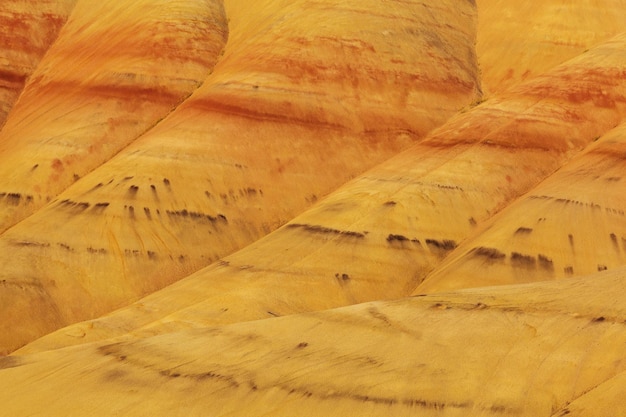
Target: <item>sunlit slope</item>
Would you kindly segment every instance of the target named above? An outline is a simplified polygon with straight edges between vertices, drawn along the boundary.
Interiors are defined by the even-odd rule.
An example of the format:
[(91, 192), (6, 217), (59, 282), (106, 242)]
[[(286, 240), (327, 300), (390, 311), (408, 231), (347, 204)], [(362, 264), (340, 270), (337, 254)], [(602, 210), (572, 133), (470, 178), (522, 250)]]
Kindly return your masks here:
[(586, 151), (486, 224), (484, 230), (458, 248), (443, 265), (436, 270), (417, 288), (416, 293), (433, 292), (457, 288), (518, 283), (562, 278), (615, 268), (626, 264), (625, 244), (626, 238), (625, 191), (626, 165), (623, 158), (626, 147), (626, 125), (622, 124), (602, 137)]
[(227, 22), (221, 2), (146, 0), (130, 2), (80, 0), (56, 40), (31, 76), (0, 134), (0, 232), (4, 230), (43, 206), (71, 184), (110, 158), (165, 116), (199, 86), (215, 63), (227, 37)]
[[(612, 378), (621, 378), (625, 370), (626, 323), (624, 269), (583, 278), (520, 286), (478, 289), (385, 302), (375, 302), (334, 310), (175, 333), (117, 343), (104, 342), (19, 357), (6, 357), (0, 364), (0, 399), (8, 415), (51, 416), (73, 414), (142, 416), (171, 414), (230, 416), (258, 415), (291, 416), (305, 412), (309, 416), (348, 415), (371, 416), (519, 416), (546, 417), (567, 415), (568, 405), (579, 410), (578, 402), (607, 384), (612, 415), (623, 415), (626, 409)], [(606, 416), (603, 406), (585, 409), (583, 416)]]
[(340, 3), (329, 1), (308, 2), (279, 0), (264, 0), (254, 3), (255, 16), (250, 16), (249, 3), (244, 0), (226, 0), (225, 5), (231, 27), (231, 40), (224, 56), (210, 80), (214, 87), (209, 98), (194, 103), (199, 106), (242, 115), (248, 118), (288, 120), (297, 124), (316, 124), (347, 127), (374, 136), (383, 134), (392, 138), (401, 130), (419, 137), (442, 123), (471, 99), (480, 98), (480, 79), (474, 47), (476, 39), (476, 8), (464, 1), (448, 0), (434, 4), (424, 1), (407, 2), (345, 1)]
[(77, 0), (3, 0), (0, 6), (0, 26), (2, 30), (0, 34), (0, 128), (4, 125), (7, 115), (21, 92), (27, 79), (32, 73), (41, 59), (57, 36), (59, 31), (64, 24)]
[[(257, 13), (238, 3), (225, 3), (229, 20), (229, 41), (212, 74), (194, 94), (162, 122), (109, 161), (74, 184), (48, 206), (7, 231), (0, 239), (0, 313), (13, 319), (0, 324), (3, 345), (8, 351), (63, 325), (101, 315), (187, 275), (276, 229), (327, 193), (359, 173), (404, 149), (474, 99), (478, 91), (476, 61), (473, 53), (475, 10), (469, 3), (445, 2), (430, 10), (426, 1), (387, 7), (377, 2), (311, 3), (273, 2), (255, 4)], [(430, 42), (430, 31), (437, 31), (439, 42)]]
[(26, 350), (46, 349), (118, 335), (145, 326), (140, 332), (154, 333), (183, 327), (242, 321), (328, 308), (378, 299), (406, 296), (461, 242), (480, 230), (480, 225), (555, 171), (579, 150), (619, 123), (624, 113), (625, 84), (620, 76), (626, 61), (626, 38), (621, 36), (501, 96), (451, 120), (419, 144), (353, 180), (277, 231), (177, 284), (101, 319), (79, 324), (59, 331), (32, 344)]
[(614, 414), (624, 413), (626, 408), (623, 397), (624, 389), (626, 386), (626, 372), (622, 372), (607, 381), (595, 387), (588, 392), (577, 398), (557, 412), (553, 414), (553, 417), (583, 417), (591, 415), (606, 416), (610, 416)]
[(626, 0), (548, 0), (539, 2), (496, 0), (476, 0), (479, 16), (477, 43), (476, 47), (482, 72), (483, 89), (485, 94), (489, 96), (546, 71), (553, 67), (579, 55), (594, 46), (624, 31), (624, 17), (626, 13)]

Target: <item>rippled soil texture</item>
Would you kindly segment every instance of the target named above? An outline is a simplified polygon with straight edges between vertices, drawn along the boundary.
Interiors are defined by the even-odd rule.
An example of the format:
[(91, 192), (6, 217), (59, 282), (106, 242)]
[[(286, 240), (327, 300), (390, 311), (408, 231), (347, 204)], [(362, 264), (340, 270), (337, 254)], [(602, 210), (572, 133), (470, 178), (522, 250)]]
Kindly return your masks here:
[(626, 141), (626, 1), (514, 3), (498, 0), (388, 1), (220, 0), (71, 1), (9, 0), (0, 6), (0, 86), (0, 355), (0, 404), (10, 416), (124, 415), (309, 416), (604, 416), (626, 414), (622, 393), (626, 388), (626, 218), (624, 149)]

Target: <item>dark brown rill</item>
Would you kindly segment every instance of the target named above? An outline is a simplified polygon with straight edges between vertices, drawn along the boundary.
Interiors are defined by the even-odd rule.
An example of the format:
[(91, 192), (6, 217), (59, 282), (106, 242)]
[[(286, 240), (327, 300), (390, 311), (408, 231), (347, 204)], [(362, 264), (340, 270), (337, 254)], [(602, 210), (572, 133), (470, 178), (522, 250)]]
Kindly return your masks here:
[(285, 227), (292, 229), (298, 229), (298, 228), (310, 233), (321, 234), (331, 234), (341, 236), (360, 238), (364, 238), (365, 234), (360, 232), (352, 231), (343, 231), (322, 226), (318, 225), (300, 224), (290, 224)]
[(98, 254), (106, 254), (107, 252), (108, 251), (104, 248), (94, 248), (90, 246), (90, 247), (86, 248), (89, 253)]
[(228, 223), (227, 217), (222, 214), (217, 214), (217, 216), (213, 216), (208, 214), (198, 212), (190, 211), (185, 209), (181, 210), (166, 210), (166, 214), (171, 218), (186, 218), (197, 221), (201, 220), (208, 221), (212, 223), (219, 222), (224, 223)]
[(619, 249), (619, 246), (617, 237), (615, 233), (611, 233), (610, 236), (611, 241), (615, 249)]
[(344, 273), (336, 273), (335, 276), (336, 279), (343, 281), (348, 281), (350, 280), (350, 276), (348, 274)]
[(78, 213), (82, 212), (86, 210), (90, 207), (90, 203), (86, 202), (78, 202), (67, 199), (61, 201), (61, 202), (57, 205), (65, 208), (75, 212)]
[(554, 267), (552, 259), (542, 254), (538, 254), (538, 262), (540, 267), (545, 270), (552, 271), (554, 270)]
[(57, 243), (58, 246), (63, 249), (67, 251), (73, 252), (74, 250), (73, 248), (68, 245), (64, 243)]
[(135, 217), (135, 213), (134, 208), (131, 204), (131, 206), (125, 206), (125, 207), (128, 211), (128, 216), (132, 219), (136, 218)]
[(535, 257), (529, 255), (523, 254), (516, 252), (511, 252), (511, 262), (513, 266), (518, 267), (522, 267), (531, 268), (535, 267), (537, 262)]
[(457, 247), (457, 243), (453, 240), (444, 240), (426, 239), (426, 241), (425, 241), (427, 245), (444, 251), (449, 251), (454, 249)]
[(17, 358), (18, 357), (11, 356), (7, 356), (5, 357), (0, 357), (0, 369), (6, 369), (11, 368), (18, 367), (22, 365), (22, 361)]
[(13, 205), (16, 206), (20, 204), (20, 201), (22, 197), (21, 194), (17, 193), (10, 193), (6, 194), (6, 201), (7, 201), (9, 205)]
[(389, 234), (386, 239), (389, 242), (397, 241), (399, 242), (403, 242), (408, 241), (410, 240), (406, 237), (402, 235), (396, 234)]
[(477, 257), (482, 257), (486, 258), (490, 260), (503, 260), (506, 256), (504, 253), (495, 248), (483, 247), (478, 247), (473, 249), (470, 253)]
[(0, 193), (0, 197), (5, 196), (6, 200), (10, 203), (8, 204), (17, 205), (18, 205), (22, 197), (23, 196), (19, 193), (2, 193), (1, 195)]
[(107, 202), (101, 202), (97, 203), (93, 206), (92, 211), (97, 213), (98, 214), (102, 213), (109, 205), (109, 203)]

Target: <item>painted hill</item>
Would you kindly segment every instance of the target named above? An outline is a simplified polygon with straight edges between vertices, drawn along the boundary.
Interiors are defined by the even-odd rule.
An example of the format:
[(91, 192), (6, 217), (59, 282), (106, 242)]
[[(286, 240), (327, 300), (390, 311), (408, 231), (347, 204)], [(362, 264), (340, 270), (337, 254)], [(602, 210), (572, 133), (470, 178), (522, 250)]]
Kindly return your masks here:
[(580, 1), (547, 0), (540, 3), (532, 2), (519, 3), (502, 0), (476, 0), (479, 14), (476, 50), (479, 57), (483, 90), (487, 97), (541, 74), (555, 66), (584, 53), (591, 48), (609, 39), (623, 31), (624, 14), (624, 2), (620, 0)]
[[(262, 0), (253, 4), (242, 0), (103, 2), (78, 1), (56, 5), (14, 1), (0, 7), (1, 15), (50, 34), (15, 91), (0, 139), (0, 349), (9, 356), (0, 357), (0, 400), (7, 415), (250, 415), (601, 416), (626, 414), (623, 400), (626, 338), (622, 144), (626, 133), (626, 32), (626, 1), (514, 3), (495, 0), (426, 2)], [(30, 48), (8, 36), (0, 48), (12, 69), (22, 64), (10, 51)]]
[(223, 48), (227, 37), (226, 19), (220, 6), (206, 7), (189, 1), (161, 7), (168, 2), (136, 1), (130, 6), (114, 1), (92, 2), (79, 0), (55, 42), (32, 74), (0, 133), (0, 231), (4, 231), (44, 206), (70, 185), (108, 160), (167, 115), (201, 84)]
[(57, 37), (58, 33), (65, 23), (77, 0), (42, 0), (35, 2), (27, 0), (5, 0), (0, 11), (0, 24), (3, 29), (0, 35), (0, 128), (4, 125), (7, 116), (23, 89), (26, 81), (32, 74), (43, 56)]
[[(292, 416), (305, 410), (309, 416), (345, 415), (452, 416), (604, 416), (608, 408), (618, 415), (625, 410), (619, 389), (626, 366), (623, 348), (626, 342), (623, 274), (622, 270), (590, 277), (529, 285), (480, 289), (430, 295), (395, 301), (369, 303), (333, 310), (187, 331), (117, 343), (103, 342), (25, 356), (8, 357), (1, 361), (0, 395), (8, 415), (58, 415), (77, 414), (172, 415), (183, 409), (186, 415), (250, 415)], [(600, 398), (600, 408), (587, 404)]]
[(563, 278), (575, 275), (584, 275), (624, 265), (624, 244), (626, 237), (623, 192), (624, 165), (621, 160), (625, 150), (626, 134), (626, 125), (622, 124), (599, 139), (583, 153), (534, 189), (489, 221), (483, 232), (465, 242), (415, 291), (420, 292), (438, 292), (446, 289), (479, 286), (510, 284)]
[[(50, 199), (50, 203), (0, 235), (0, 282), (0, 313), (13, 319), (0, 323), (2, 346), (9, 351), (62, 326), (106, 313), (175, 281), (256, 240), (281, 225), (344, 182), (409, 145), (473, 100), (479, 92), (478, 71), (473, 53), (475, 10), (467, 4), (463, 10), (450, 3), (433, 16), (422, 12), (425, 2), (402, 6), (381, 15), (366, 13), (368, 5), (354, 2), (355, 9), (329, 9), (318, 5), (298, 6), (290, 2), (270, 2), (255, 15), (236, 2), (223, 9), (215, 2), (203, 20), (218, 27), (192, 26), (200, 32), (189, 31), (189, 23), (172, 22), (166, 27), (183, 32), (194, 40), (185, 43), (173, 33), (158, 36), (179, 41), (203, 59), (220, 59), (202, 85), (153, 129), (137, 137), (156, 116), (139, 124), (138, 102), (148, 111), (158, 103), (143, 94), (142, 77), (128, 76), (129, 87), (112, 89), (89, 86), (79, 89), (84, 104), (62, 118), (56, 112), (69, 112), (53, 99), (49, 101), (55, 112), (39, 108), (66, 132), (49, 141), (51, 123), (30, 123), (34, 144), (25, 133), (16, 136), (15, 130), (27, 122), (11, 123), (26, 107), (29, 89), (47, 83), (33, 81), (24, 92), (2, 132), (18, 143), (6, 142), (6, 190), (3, 201), (9, 219), (26, 216)], [(98, 25), (119, 25), (120, 16), (143, 16), (151, 42), (162, 20), (174, 13), (170, 8), (154, 9), (155, 1), (139, 2), (124, 12), (105, 15), (90, 10), (90, 1), (78, 5), (64, 31), (71, 42), (80, 42), (70, 29), (97, 15)], [(82, 127), (91, 115), (110, 118), (114, 114), (135, 129), (115, 128), (127, 145), (122, 149), (113, 146), (115, 135), (95, 122), (86, 128), (95, 135), (93, 144)], [(123, 59), (137, 66), (137, 60), (101, 37), (103, 44), (89, 44), (95, 54), (111, 66)], [(440, 25), (438, 18), (450, 22), (446, 30), (439, 31), (438, 42), (431, 42), (429, 31), (402, 30), (393, 37), (390, 31), (417, 24), (425, 28)], [(361, 22), (356, 26), (333, 25), (311, 32), (318, 21), (331, 19)], [(60, 45), (64, 33), (48, 53), (46, 60), (64, 62)], [(147, 55), (151, 71), (160, 71), (154, 60), (164, 59), (137, 45), (136, 50)], [(181, 19), (193, 14), (197, 1), (187, 7), (177, 2)], [(71, 139), (76, 134), (87, 142), (77, 155)], [(92, 79), (108, 68), (98, 64), (85, 79)], [(172, 50), (193, 63), (193, 55), (172, 45)], [(199, 35), (206, 36), (205, 49), (194, 47)], [(171, 76), (183, 77), (175, 62), (170, 64)], [(107, 111), (102, 101), (114, 103), (117, 113)], [(228, 42), (225, 33), (225, 11), (229, 15)], [(119, 105), (118, 92), (132, 102)], [(78, 106), (62, 94), (61, 104)], [(58, 77), (59, 72), (44, 66), (42, 70)], [(107, 51), (121, 54), (120, 58), (107, 58)], [(90, 91), (107, 91), (104, 99)], [(55, 191), (76, 180), (59, 195)], [(118, 154), (110, 159), (104, 149)], [(86, 173), (87, 168), (100, 163), (98, 168)], [(81, 76), (72, 70), (67, 76)], [(400, 26), (397, 18), (407, 18)]]
[[(543, 75), (452, 119), (415, 146), (358, 177), (274, 233), (174, 285), (102, 318), (63, 329), (39, 340), (25, 349), (47, 349), (114, 336), (142, 327), (150, 334), (178, 326), (223, 324), (324, 309), (380, 299), (391, 299), (431, 290), (443, 260), (463, 250), (458, 245), (475, 234), (481, 239), (492, 231), (500, 236), (507, 224), (518, 230), (519, 213), (506, 220), (502, 226), (481, 232), (493, 215), (535, 186), (568, 161), (571, 156), (622, 120), (626, 113), (626, 84), (616, 81), (626, 61), (626, 37), (617, 37)], [(517, 258), (510, 254), (513, 278), (504, 281), (505, 275), (499, 270), (484, 275), (485, 248), (501, 248), (494, 244), (472, 245), (470, 270), (451, 274), (451, 278), (466, 281), (465, 287), (502, 283), (520, 283), (562, 276), (567, 266), (555, 265), (545, 268), (556, 254), (544, 250), (536, 268), (530, 270), (542, 275), (522, 278)], [(565, 239), (555, 239), (554, 230), (547, 230), (544, 239), (553, 242), (555, 252), (564, 247)], [(588, 244), (583, 252), (590, 255), (595, 239), (592, 234), (582, 232), (577, 239)], [(550, 177), (558, 190), (572, 181), (559, 174)], [(527, 253), (529, 249), (518, 247), (510, 250), (492, 249), (497, 253)], [(602, 216), (588, 228), (595, 228), (596, 223), (614, 227), (614, 222)], [(577, 79), (580, 93), (572, 94), (571, 79)], [(597, 166), (598, 173), (605, 172), (610, 160), (606, 157), (605, 163)], [(533, 213), (533, 221), (550, 216), (546, 213)], [(617, 189), (619, 175), (607, 173)], [(571, 195), (581, 195), (582, 190), (570, 186)], [(535, 234), (520, 241), (520, 245), (527, 245)], [(570, 217), (564, 217), (563, 226), (571, 227)], [(604, 193), (607, 189), (598, 190), (594, 182), (587, 187)], [(621, 198), (617, 192), (608, 194), (606, 198)], [(579, 274), (595, 271), (595, 267), (580, 270)], [(602, 207), (620, 207), (615, 201)], [(609, 266), (620, 264), (617, 257)], [(595, 92), (609, 92), (598, 97)]]

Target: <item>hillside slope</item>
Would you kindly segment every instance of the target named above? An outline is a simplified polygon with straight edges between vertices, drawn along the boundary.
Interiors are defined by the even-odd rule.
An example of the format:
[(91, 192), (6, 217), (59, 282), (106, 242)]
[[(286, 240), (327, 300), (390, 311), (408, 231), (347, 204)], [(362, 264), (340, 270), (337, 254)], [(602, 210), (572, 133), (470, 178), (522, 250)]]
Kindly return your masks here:
[[(566, 163), (574, 154), (621, 121), (626, 113), (626, 85), (621, 74), (626, 63), (626, 36), (620, 36), (512, 90), (452, 119), (419, 144), (367, 172), (333, 193), (274, 233), (174, 285), (103, 318), (79, 324), (47, 336), (26, 348), (32, 350), (51, 348), (114, 336), (146, 326), (141, 332), (154, 333), (183, 327), (235, 322), (330, 308), (367, 301), (408, 296), (464, 240), (480, 232), (482, 224)], [(453, 275), (473, 287), (470, 277), (483, 275), (480, 267), (473, 274)], [(485, 280), (504, 279), (498, 274), (485, 276)], [(572, 80), (576, 80), (577, 91), (573, 91)]]
[(67, 23), (30, 78), (0, 133), (0, 233), (47, 204), (70, 185), (109, 159), (164, 117), (201, 84), (225, 43), (227, 35), (226, 17), (219, 1), (204, 4), (192, 1), (172, 2), (156, 0), (140, 0), (130, 5), (111, 0), (96, 3), (81, 0), (76, 5)]
[[(12, 319), (1, 323), (1, 346), (9, 351), (58, 327), (106, 313), (189, 274), (267, 234), (352, 177), (404, 149), (475, 99), (479, 92), (477, 64), (473, 51), (475, 31), (475, 8), (452, 0), (438, 5), (433, 14), (424, 13), (425, 1), (383, 9), (379, 2), (348, 2), (338, 6), (273, 1), (256, 5), (259, 12), (252, 14), (238, 2), (224, 3), (229, 22), (229, 38), (219, 62), (198, 90), (159, 124), (105, 162), (106, 153), (93, 151), (104, 163), (64, 191), (47, 205), (0, 236), (0, 314)], [(10, 153), (25, 174), (24, 159), (34, 162), (32, 147), (24, 149), (24, 158), (15, 151)], [(8, 201), (14, 193), (4, 193), (6, 205), (23, 217), (27, 210)], [(89, 112), (102, 103), (87, 101), (80, 111)], [(107, 144), (112, 140), (109, 132), (93, 129)], [(79, 123), (71, 117), (59, 119), (66, 127)], [(127, 107), (123, 117), (135, 117), (137, 111)], [(36, 145), (50, 160), (55, 154)], [(65, 161), (59, 165), (65, 175), (70, 172)], [(430, 33), (436, 29), (439, 41), (433, 43)], [(331, 26), (317, 25), (319, 21), (336, 21)], [(40, 163), (34, 175), (49, 165)], [(29, 184), (43, 187), (36, 177)], [(62, 134), (58, 140), (65, 142), (72, 138)], [(358, 22), (357, 26), (347, 26), (341, 22)]]
[(481, 75), (484, 93), (488, 97), (543, 73), (560, 64), (577, 56), (624, 31), (624, 14), (626, 10), (626, 0), (548, 0), (540, 2), (513, 2), (505, 0), (476, 0), (479, 13), (477, 43), (476, 47), (482, 71)]
[(0, 129), (4, 124), (8, 114), (18, 98), (27, 80), (31, 75), (67, 20), (77, 0), (40, 0), (36, 2), (29, 0), (4, 0), (0, 9), (0, 25), (3, 29), (0, 35)]
[(0, 364), (0, 399), (9, 415), (53, 416), (71, 413), (95, 415), (216, 415), (257, 415), (292, 416), (305, 410), (308, 416), (349, 415), (372, 416), (510, 416), (547, 417), (568, 415), (569, 407), (588, 417), (605, 417), (605, 406), (585, 407), (586, 397), (608, 397), (612, 415), (622, 415), (626, 410), (617, 387), (626, 368), (623, 346), (626, 342), (624, 270), (581, 278), (529, 285), (478, 289), (385, 302), (369, 303), (336, 310), (200, 329), (114, 343), (103, 342), (37, 354), (5, 358)]
[(583, 153), (486, 224), (483, 231), (464, 243), (452, 253), (443, 265), (435, 271), (416, 289), (416, 293), (437, 292), (458, 288), (508, 284), (556, 279), (589, 274), (598, 271), (619, 267), (625, 264), (626, 223), (623, 179), (626, 168), (623, 157), (626, 146), (626, 124), (622, 124), (599, 139)]
[(0, 91), (8, 68), (13, 98), (26, 82), (0, 136), (0, 416), (124, 415), (345, 416), (605, 417), (626, 415), (623, 393), (626, 382), (626, 229), (622, 192), (626, 130), (626, 0), (548, 0), (540, 3), (493, 0), (343, 0), (202, 0), (118, 2), (11, 0), (0, 4), (0, 21), (16, 23), (20, 31), (0, 36)]

